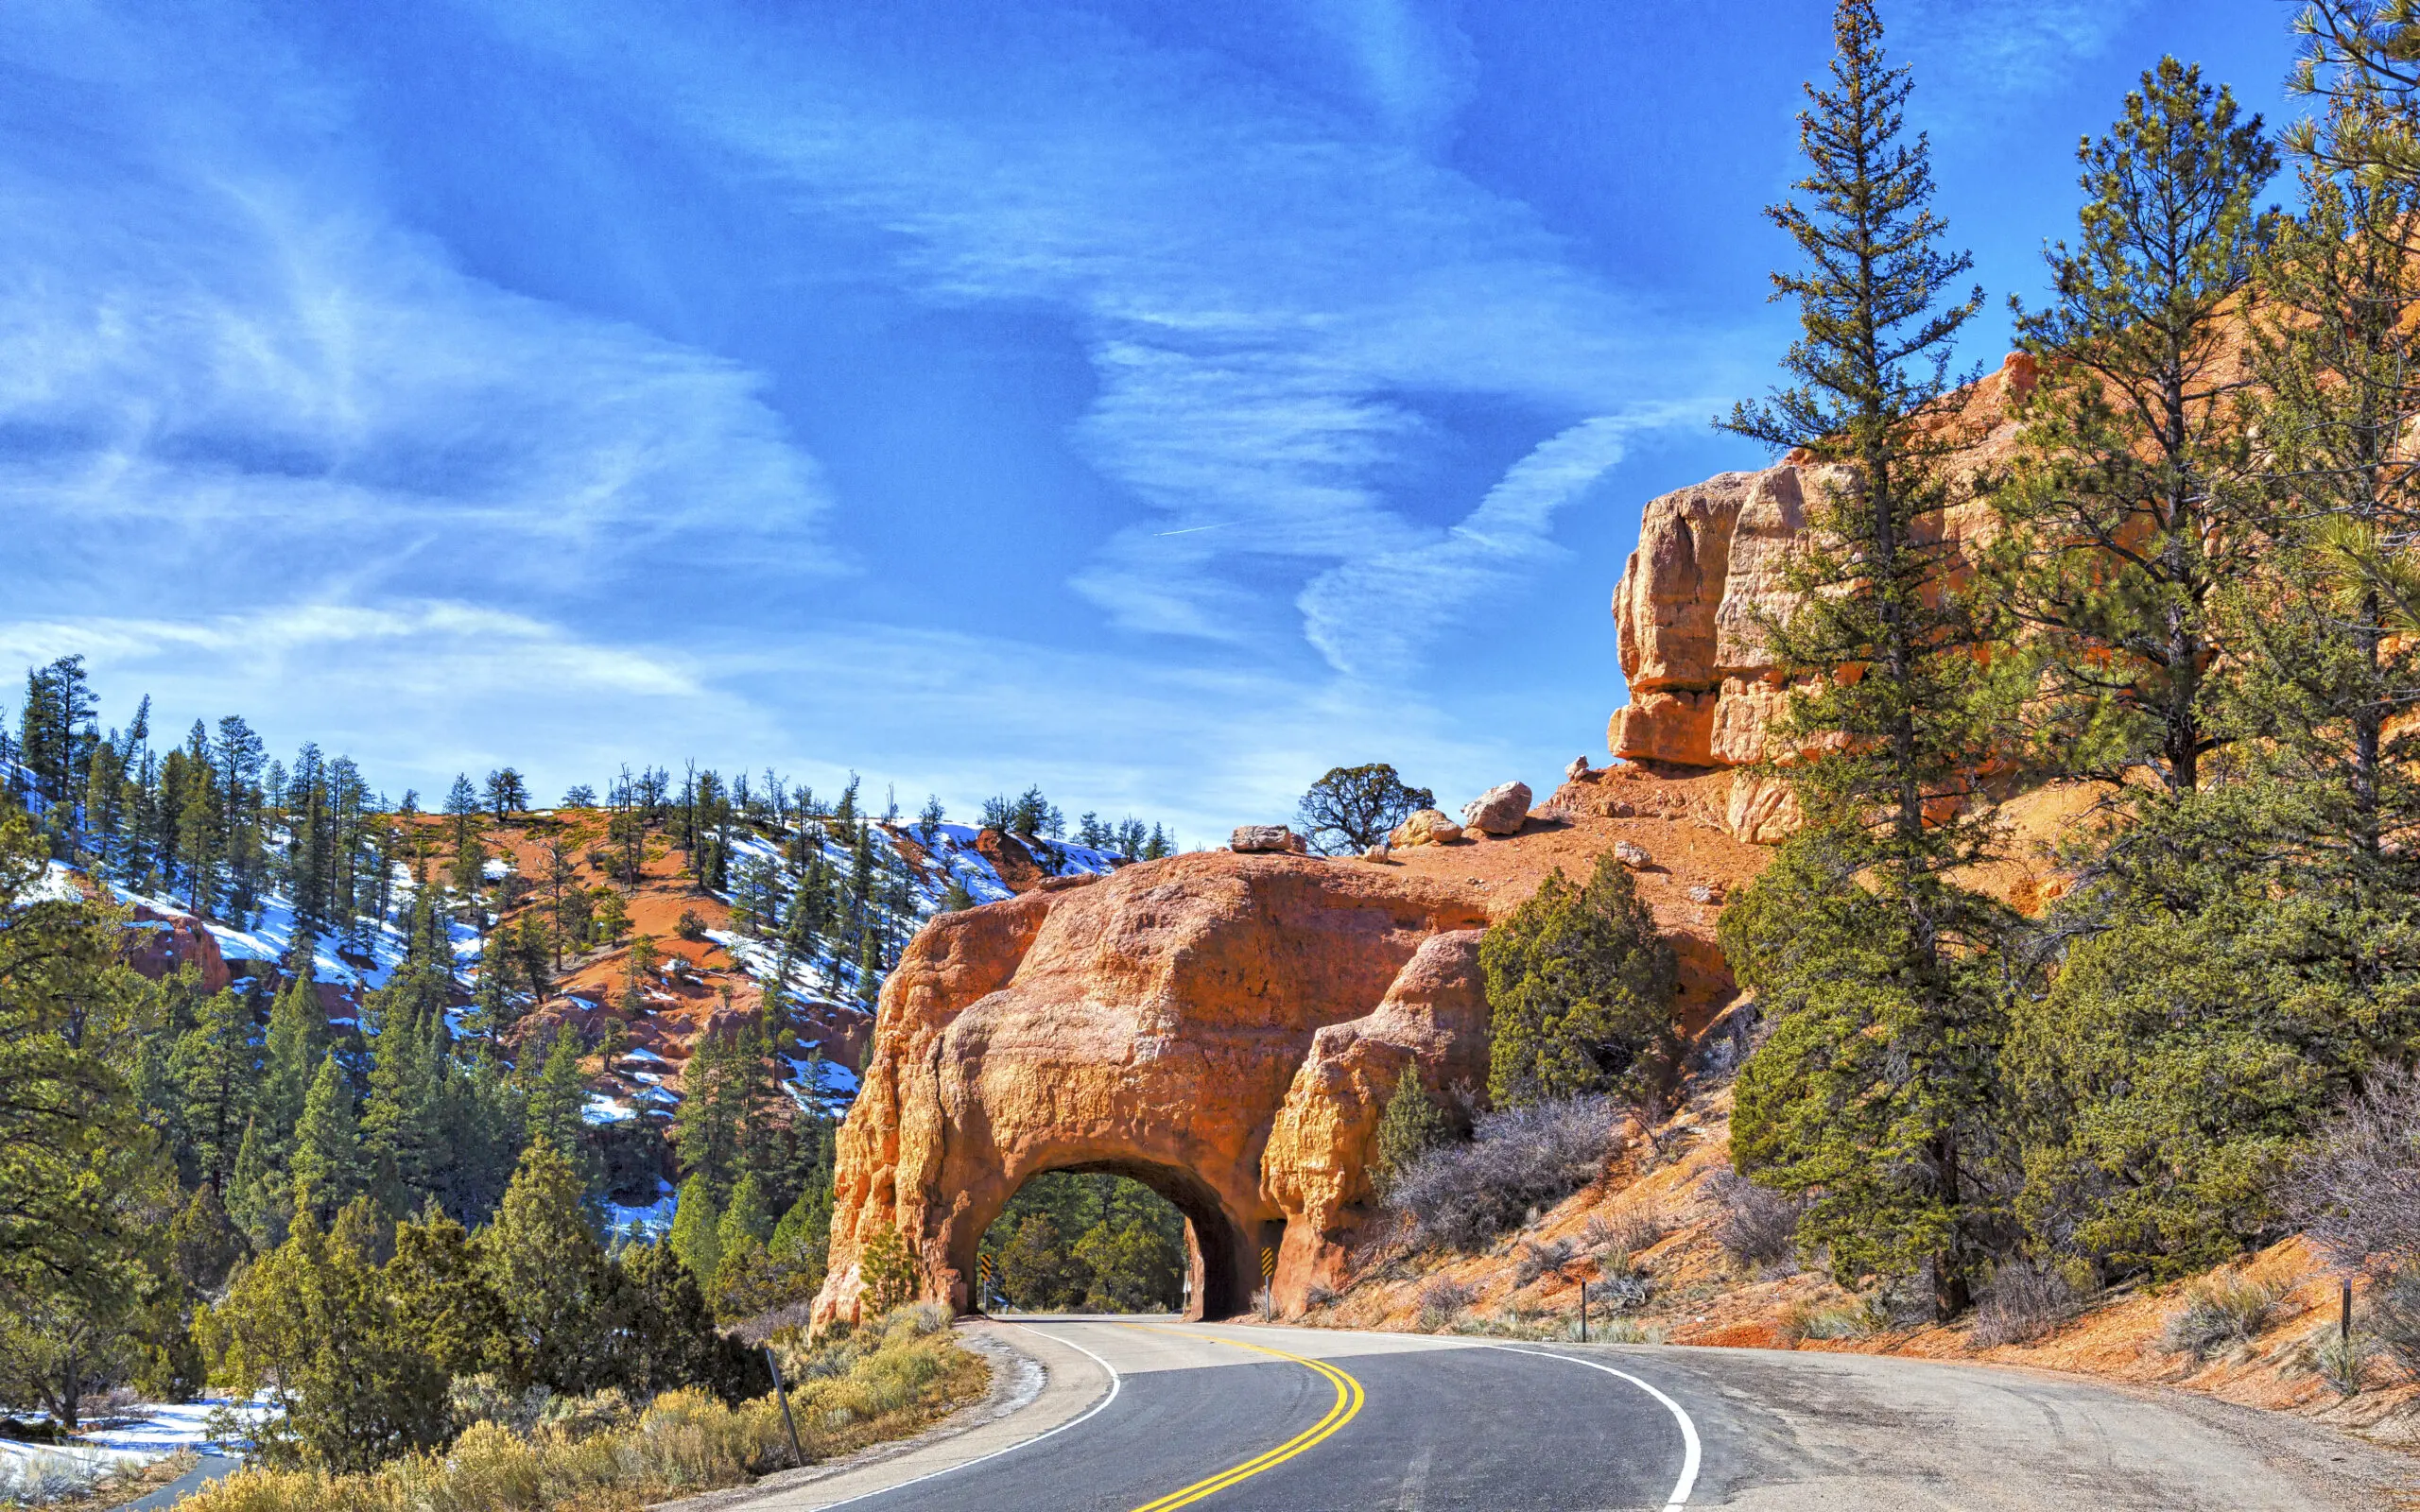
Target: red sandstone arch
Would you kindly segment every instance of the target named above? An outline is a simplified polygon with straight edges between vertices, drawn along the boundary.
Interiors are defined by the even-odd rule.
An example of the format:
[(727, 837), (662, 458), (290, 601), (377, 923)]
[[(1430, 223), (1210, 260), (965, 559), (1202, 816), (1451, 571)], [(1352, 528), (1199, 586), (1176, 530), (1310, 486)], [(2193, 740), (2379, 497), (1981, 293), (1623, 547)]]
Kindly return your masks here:
[(1341, 1263), (1340, 1245), (1368, 1201), (1361, 1167), (1379, 1108), (1405, 1067), (1417, 1062), (1438, 1087), (1484, 1070), (1486, 1022), (1474, 949), (1485, 911), (1461, 889), (1357, 862), (1206, 851), (1132, 867), (1106, 878), (937, 918), (920, 933), (885, 986), (864, 1087), (840, 1134), (830, 1274), (815, 1308), (818, 1324), (856, 1315), (861, 1245), (887, 1226), (907, 1238), (923, 1295), (964, 1309), (979, 1238), (1022, 1182), (1048, 1170), (1103, 1169), (1139, 1176), (1185, 1211), (1197, 1235), (1196, 1305), (1215, 1314), (1240, 1310), (1259, 1282), (1259, 1248), (1280, 1250), (1276, 1296), (1287, 1306)]

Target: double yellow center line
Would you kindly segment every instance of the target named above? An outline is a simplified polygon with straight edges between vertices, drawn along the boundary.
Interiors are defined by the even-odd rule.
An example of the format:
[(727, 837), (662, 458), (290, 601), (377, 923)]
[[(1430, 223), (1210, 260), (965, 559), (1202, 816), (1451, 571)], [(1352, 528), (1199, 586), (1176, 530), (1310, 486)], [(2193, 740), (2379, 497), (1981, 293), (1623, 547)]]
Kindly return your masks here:
[(1333, 1435), (1357, 1415), (1365, 1400), (1362, 1386), (1354, 1377), (1325, 1363), (1259, 1345), (1201, 1335), (1181, 1334), (1169, 1330), (1152, 1330), (1200, 1341), (1225, 1344), (1301, 1365), (1328, 1380), (1336, 1391), (1335, 1400), (1323, 1418), (1303, 1433), (1262, 1454), (1135, 1508), (1132, 1512), (1168, 1512), (1192, 1504), (1300, 1454)]

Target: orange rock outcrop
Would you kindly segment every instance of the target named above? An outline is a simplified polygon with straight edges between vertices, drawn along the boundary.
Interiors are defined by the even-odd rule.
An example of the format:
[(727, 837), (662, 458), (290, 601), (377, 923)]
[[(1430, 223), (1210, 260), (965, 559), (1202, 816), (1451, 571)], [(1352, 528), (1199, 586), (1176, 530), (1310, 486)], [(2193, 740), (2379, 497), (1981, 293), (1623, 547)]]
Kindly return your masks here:
[(1019, 898), (933, 919), (911, 943), (885, 987), (863, 1089), (841, 1131), (829, 1279), (814, 1308), (819, 1326), (858, 1313), (863, 1245), (888, 1226), (908, 1240), (922, 1295), (966, 1307), (979, 1239), (1020, 1184), (1047, 1170), (1106, 1170), (1135, 1177), (1173, 1200), (1193, 1226), (1193, 1311), (1215, 1315), (1244, 1310), (1260, 1283), (1260, 1251), (1274, 1255), (1276, 1306), (1298, 1313), (1315, 1285), (1334, 1285), (1373, 1201), (1366, 1172), (1378, 1118), (1403, 1074), (1416, 1066), (1432, 1091), (1485, 1083), (1489, 1023), (1477, 960), (1480, 928), (1518, 905), (1551, 869), (1580, 876), (1625, 839), (1653, 856), (1636, 883), (1683, 965), (1673, 1013), (1685, 1037), (1705, 1031), (1737, 992), (1714, 941), (1715, 899), (1759, 869), (1770, 853), (1728, 835), (1703, 812), (1725, 774), (1674, 782), (1618, 767), (1568, 785), (1516, 835), (1422, 845), (1382, 861), (1210, 851), (1136, 865), (1098, 880), (1054, 879)]
[[(864, 1244), (888, 1226), (908, 1239), (924, 1294), (967, 1306), (977, 1244), (1009, 1197), (1031, 1176), (1052, 1170), (1109, 1170), (1137, 1177), (1173, 1201), (1192, 1224), (1194, 1312), (1240, 1312), (1260, 1283), (1261, 1250), (1283, 1251), (1278, 1297), (1298, 1296), (1332, 1259), (1325, 1232), (1355, 1201), (1347, 1182), (1321, 1175), (1346, 1158), (1380, 1080), (1385, 1050), (1351, 1055), (1351, 1043), (1395, 1046), (1443, 1072), (1484, 1065), (1484, 1016), (1470, 979), (1469, 945), (1431, 941), (1484, 925), (1488, 913), (1477, 891), (1376, 866), (1285, 855), (1199, 852), (1128, 868), (1108, 878), (936, 918), (918, 935), (885, 985), (864, 1087), (840, 1134), (829, 1280), (815, 1304), (817, 1324), (856, 1316), (864, 1281), (857, 1262)], [(1306, 1058), (1353, 1062), (1332, 1079), (1353, 1109), (1322, 1114), (1303, 1083)], [(1321, 1030), (1357, 1022), (1355, 1033), (1321, 1043)]]
[[(1759, 627), (1766, 618), (1785, 618), (1791, 600), (1784, 576), (1790, 556), (1806, 535), (1809, 508), (1853, 476), (1846, 469), (1811, 465), (1794, 458), (1762, 471), (1725, 473), (1651, 500), (1645, 507), (1639, 540), (1613, 597), (1619, 655), (1631, 699), (1609, 722), (1608, 749), (1627, 760), (1694, 768), (1744, 767), (1764, 758), (1768, 729), (1788, 695)], [(1971, 438), (1959, 464), (1968, 473), (2002, 460), (2013, 445), (2016, 428), (2012, 410), (2035, 381), (2033, 362), (2019, 352), (1969, 391), (1958, 421)], [(1743, 784), (1738, 802), (1726, 805), (1727, 827), (1763, 841), (1787, 833), (1790, 820), (1777, 787)], [(1937, 528), (1960, 545), (1979, 541), (1994, 523), (1988, 505), (1968, 500), (1946, 510)]]
[(1479, 931), (1454, 931), (1429, 937), (1398, 975), (1376, 1008), (1365, 1017), (1319, 1029), (1288, 1091), (1262, 1161), (1262, 1194), (1288, 1219), (1278, 1258), (1276, 1304), (1291, 1312), (1301, 1309), (1315, 1284), (1340, 1291), (1349, 1280), (1349, 1242), (1374, 1212), (1375, 1195), (1369, 1174), (1379, 1119), (1404, 1075), (1417, 1073), (1432, 1096), (1486, 1085), (1491, 1022), (1478, 961)]
[(130, 920), (120, 947), (122, 958), (141, 975), (161, 981), (186, 968), (194, 969), (201, 991), (211, 994), (229, 987), (233, 977), (217, 942), (209, 930), (188, 915), (168, 915), (140, 903), (130, 909)]

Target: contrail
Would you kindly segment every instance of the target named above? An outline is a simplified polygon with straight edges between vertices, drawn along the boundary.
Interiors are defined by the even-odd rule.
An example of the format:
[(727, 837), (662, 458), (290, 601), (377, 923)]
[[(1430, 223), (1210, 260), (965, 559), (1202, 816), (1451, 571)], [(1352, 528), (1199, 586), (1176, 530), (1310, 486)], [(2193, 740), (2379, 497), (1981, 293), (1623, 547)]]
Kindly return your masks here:
[(1225, 527), (1234, 523), (1229, 522), (1154, 533), (1155, 538), (1180, 535)]

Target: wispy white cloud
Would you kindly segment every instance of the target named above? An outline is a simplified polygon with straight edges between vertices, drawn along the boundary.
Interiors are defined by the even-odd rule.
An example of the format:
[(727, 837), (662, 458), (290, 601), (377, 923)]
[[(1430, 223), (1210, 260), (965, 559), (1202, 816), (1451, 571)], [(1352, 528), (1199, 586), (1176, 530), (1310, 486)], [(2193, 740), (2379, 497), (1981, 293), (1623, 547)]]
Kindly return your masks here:
[(527, 298), (464, 274), (442, 249), (393, 216), (366, 161), (348, 143), (343, 97), (286, 57), (274, 31), (212, 8), (141, 15), (38, 7), (0, 22), (0, 59), (77, 106), (75, 129), (47, 113), (0, 121), (0, 502), (12, 528), (57, 542), (35, 578), (25, 557), (0, 567), (0, 590), (53, 606), (103, 581), (146, 583), (161, 604), (196, 604), (231, 582), (270, 574), (281, 590), (493, 592), (549, 595), (592, 585), (610, 562), (677, 550), (709, 531), (781, 540), (802, 572), (829, 560), (813, 535), (828, 498), (816, 468), (761, 396), (762, 375), (622, 323)]
[[(1466, 519), (1421, 543), (1360, 558), (1315, 578), (1299, 598), (1308, 638), (1334, 665), (1350, 674), (1402, 676), (1417, 666), (1427, 641), (1478, 605), (1512, 588), (1563, 550), (1551, 539), (1555, 513), (1577, 500), (1625, 455), (1627, 437), (1642, 427), (1639, 419), (1604, 416), (1575, 425), (1547, 440), (1512, 467)], [(1649, 423), (1675, 413), (1668, 408), (1653, 415)]]
[[(2058, 85), (2074, 62), (2099, 56), (2142, 9), (2143, 0), (1917, 0), (1910, 8), (1910, 40), (1926, 53), (1955, 90), (2028, 95)], [(1937, 110), (1944, 102), (1927, 97)]]
[[(930, 301), (1049, 308), (1064, 319), (1089, 356), (1098, 388), (1072, 434), (1082, 455), (1148, 511), (1072, 573), (1073, 585), (1121, 627), (1247, 643), (1311, 628), (1280, 618), (1311, 578), (1350, 564), (1421, 551), (1436, 535), (1400, 493), (1402, 465), (1436, 430), (1421, 395), (1487, 396), (1534, 412), (1541, 438), (1586, 415), (1641, 411), (1650, 390), (1686, 381), (1687, 355), (1650, 365), (1640, 355), (1654, 317), (1594, 277), (1520, 204), (1488, 193), (1418, 146), (1466, 89), (1464, 44), (1410, 5), (1339, 2), (1314, 11), (1348, 46), (1384, 106), (1375, 126), (1287, 93), (1224, 57), (1161, 47), (1083, 11), (1020, 11), (1013, 23), (924, 26), (908, 68), (874, 26), (768, 34), (711, 10), (687, 12), (677, 31), (632, 9), (516, 7), (497, 24), (555, 64), (608, 75), (652, 127), (704, 134), (787, 188), (803, 215), (873, 224), (897, 235), (900, 272)], [(1364, 634), (1409, 645), (1419, 629), (1322, 621), (1310, 640), (1339, 669), (1390, 665), (1393, 653), (1355, 649)], [(1451, 610), (1403, 601), (1415, 621)]]

